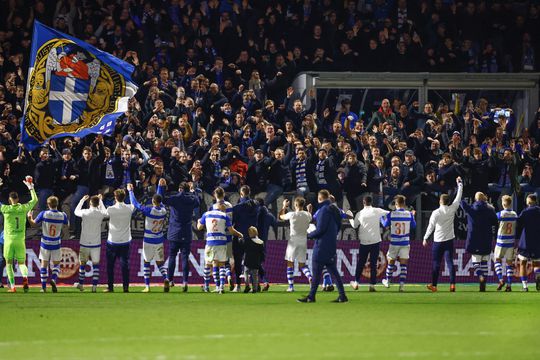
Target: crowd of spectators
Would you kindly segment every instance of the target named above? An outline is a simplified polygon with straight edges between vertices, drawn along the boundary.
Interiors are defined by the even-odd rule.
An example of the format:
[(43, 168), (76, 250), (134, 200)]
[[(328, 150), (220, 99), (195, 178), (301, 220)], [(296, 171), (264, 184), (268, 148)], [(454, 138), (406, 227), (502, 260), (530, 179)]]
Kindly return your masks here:
[[(379, 0), (338, 2), (330, 0), (312, 1), (81, 1), (35, 2), (14, 0), (5, 2), (0, 22), (0, 114), (0, 175), (4, 197), (9, 188), (24, 193), (22, 177), (33, 172), (42, 208), (48, 195), (55, 194), (72, 209), (83, 195), (104, 192), (133, 183), (139, 196), (153, 193), (160, 178), (166, 178), (169, 191), (175, 191), (182, 182), (193, 182), (207, 206), (211, 201), (211, 194), (216, 185), (224, 188), (233, 203), (242, 184), (250, 185), (253, 194), (276, 211), (275, 201), (284, 193), (304, 195), (311, 202), (316, 191), (325, 188), (354, 211), (360, 209), (363, 194), (374, 194), (375, 204), (388, 206), (395, 193), (405, 194), (411, 207), (420, 194), (425, 197), (424, 207), (436, 206), (438, 193), (453, 191), (456, 176), (464, 177), (466, 197), (483, 190), (495, 199), (502, 193), (537, 192), (540, 188), (540, 116), (533, 120), (529, 129), (516, 131), (518, 117), (514, 112), (498, 114), (490, 110), (507, 104), (492, 104), (480, 97), (450, 110), (447, 103), (405, 104), (399, 99), (382, 99), (372, 113), (360, 118), (346, 99), (335, 108), (317, 109), (316, 92), (308, 92), (306, 106), (290, 86), (295, 75), (303, 70), (408, 71), (528, 71), (537, 69), (534, 45), (540, 30), (537, 6), (524, 1), (488, 2)], [(33, 19), (80, 38), (137, 66), (134, 76), (140, 87), (127, 112), (118, 119), (113, 136), (54, 139), (32, 154), (20, 146), (20, 120), (24, 106), (26, 76)]]

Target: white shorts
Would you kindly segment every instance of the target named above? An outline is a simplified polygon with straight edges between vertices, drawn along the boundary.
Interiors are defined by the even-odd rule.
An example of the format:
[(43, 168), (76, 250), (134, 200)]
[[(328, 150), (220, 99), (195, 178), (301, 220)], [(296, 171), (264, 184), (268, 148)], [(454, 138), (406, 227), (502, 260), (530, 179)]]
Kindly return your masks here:
[(306, 262), (307, 250), (307, 246), (297, 245), (289, 243), (286, 249), (285, 260), (291, 262), (295, 263), (295, 259), (298, 263), (302, 263), (305, 264)]
[(472, 262), (481, 263), (479, 262), (485, 261), (489, 261), (490, 257), (490, 255), (482, 255), (472, 254), (471, 257)]
[(409, 259), (410, 247), (410, 245), (402, 246), (394, 245), (390, 245), (387, 254), (387, 258), (390, 260), (397, 260), (397, 258), (407, 260), (405, 259)]
[(61, 254), (61, 249), (53, 250), (47, 250), (41, 247), (40, 246), (39, 260), (41, 260), (53, 262), (60, 262), (62, 257)]
[(99, 264), (100, 260), (101, 247), (86, 247), (82, 246), (80, 247), (79, 258), (79, 262), (84, 265), (89, 261), (90, 261), (95, 265)]
[(513, 261), (515, 258), (515, 249), (512, 247), (507, 247), (495, 246), (494, 253), (494, 258), (497, 259), (501, 259), (505, 258), (508, 261)]
[(206, 246), (205, 247), (205, 260), (206, 264), (209, 264), (215, 261), (219, 262), (223, 262), (227, 261), (227, 245), (210, 246), (208, 245)]
[(518, 260), (521, 261), (525, 261), (540, 262), (540, 258), (534, 259), (526, 257), (522, 255), (518, 255)]
[(164, 247), (163, 243), (159, 244), (152, 244), (144, 242), (143, 243), (143, 258), (145, 262), (150, 262), (153, 260), (157, 262), (161, 262), (164, 261)]

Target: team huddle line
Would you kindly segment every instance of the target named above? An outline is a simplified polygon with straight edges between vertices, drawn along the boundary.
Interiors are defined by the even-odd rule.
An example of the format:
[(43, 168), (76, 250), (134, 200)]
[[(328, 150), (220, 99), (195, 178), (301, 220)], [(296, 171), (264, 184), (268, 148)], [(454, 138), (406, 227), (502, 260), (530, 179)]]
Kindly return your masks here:
[[(409, 259), (411, 232), (416, 227), (415, 212), (407, 210), (405, 196), (397, 195), (394, 200), (395, 209), (391, 211), (372, 206), (372, 196), (364, 196), (363, 209), (353, 216), (352, 212), (339, 209), (332, 195), (325, 189), (318, 193), (317, 211), (301, 197), (295, 198), (292, 210), (288, 199), (284, 200), (278, 218), (290, 222), (290, 235), (285, 256), (288, 292), (294, 292), (294, 265), (296, 261), (310, 285), (310, 294), (297, 300), (301, 302), (314, 302), (321, 280), (324, 291), (333, 291), (335, 281), (339, 294), (335, 302), (347, 302), (343, 282), (336, 266), (337, 235), (343, 219), (348, 219), (354, 229), (358, 228), (360, 241), (359, 258), (351, 289), (358, 290), (362, 270), (369, 258), (370, 268), (370, 292), (376, 291), (377, 261), (381, 240), (381, 226), (390, 228), (390, 245), (386, 255), (388, 262), (382, 285), (389, 288), (399, 261), (399, 292), (405, 291)], [(78, 288), (83, 292), (87, 261), (92, 263), (92, 292), (96, 292), (99, 284), (102, 220), (109, 218), (109, 227), (106, 245), (107, 271), (107, 292), (113, 292), (115, 263), (119, 260), (122, 272), (123, 292), (129, 292), (129, 254), (131, 237), (131, 215), (137, 209), (145, 216), (143, 248), (145, 292), (150, 292), (150, 265), (153, 260), (162, 274), (164, 292), (168, 292), (174, 284), (168, 274), (174, 274), (175, 261), (165, 267), (164, 240), (170, 241), (170, 257), (182, 253), (183, 291), (188, 291), (189, 255), (191, 240), (191, 220), (195, 209), (201, 205), (191, 183), (182, 183), (176, 195), (164, 196), (165, 179), (160, 179), (157, 190), (149, 206), (140, 204), (135, 197), (132, 184), (127, 184), (127, 192), (120, 189), (114, 191), (115, 204), (106, 209), (100, 195), (82, 197), (73, 213), (82, 220), (79, 259), (80, 263)], [(458, 177), (456, 194), (453, 202), (448, 194), (440, 195), (440, 207), (432, 212), (422, 243), (428, 247), (428, 240), (433, 233), (433, 260), (432, 281), (426, 288), (435, 293), (443, 257), (450, 272), (450, 292), (456, 291), (456, 274), (453, 262), (454, 216), (460, 205), (466, 213), (468, 224), (466, 250), (471, 254), (473, 267), (482, 292), (486, 290), (488, 263), (493, 237), (493, 227), (497, 227), (494, 268), (499, 281), (497, 290), (511, 291), (515, 256), (519, 261), (523, 290), (528, 291), (526, 267), (529, 260), (533, 263), (536, 287), (540, 292), (540, 242), (535, 234), (540, 233), (540, 210), (535, 194), (527, 197), (527, 208), (518, 215), (512, 208), (512, 197), (502, 197), (503, 210), (497, 213), (482, 192), (476, 193), (473, 205), (461, 200), (463, 192), (463, 181)], [(213, 192), (215, 203), (197, 222), (197, 229), (206, 232), (205, 261), (202, 290), (209, 293), (212, 273), (216, 292), (222, 295), (227, 285), (230, 291), (241, 292), (242, 276), (245, 282), (244, 292), (267, 291), (269, 286), (264, 269), (265, 245), (269, 227), (260, 222), (262, 212), (266, 211), (266, 217), (273, 217), (266, 208), (250, 197), (250, 186), (240, 188), (240, 202), (234, 206), (226, 200), (224, 188), (218, 187)], [(58, 210), (58, 197), (50, 196), (47, 200), (47, 210), (41, 212), (34, 218), (31, 211), (38, 201), (31, 176), (27, 176), (23, 183), (30, 189), (31, 201), (22, 205), (16, 192), (9, 193), (9, 205), (1, 204), (0, 209), (4, 216), (4, 248), (10, 292), (16, 292), (13, 267), (16, 260), (22, 273), (24, 292), (29, 290), (25, 242), (26, 220), (33, 226), (41, 226), (40, 260), (41, 291), (46, 293), (48, 281), (53, 292), (57, 292), (56, 284), (60, 267), (62, 233), (68, 230), (68, 215)], [(308, 237), (315, 240), (310, 270), (306, 263)], [(167, 207), (170, 212), (168, 232), (165, 237), (164, 229)], [(506, 278), (503, 272), (503, 260), (506, 260)], [(82, 209), (88, 200), (89, 207)], [(53, 271), (49, 279), (49, 267)]]

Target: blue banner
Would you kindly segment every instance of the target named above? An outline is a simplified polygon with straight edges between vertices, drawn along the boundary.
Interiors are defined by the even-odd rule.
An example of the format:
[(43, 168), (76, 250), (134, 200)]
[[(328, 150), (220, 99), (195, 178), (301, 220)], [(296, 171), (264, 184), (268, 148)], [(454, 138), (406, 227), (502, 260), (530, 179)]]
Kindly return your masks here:
[(136, 94), (137, 87), (130, 77), (135, 67), (80, 40), (58, 31), (35, 21), (32, 42), (25, 108), (21, 125), (22, 131), (21, 142), (31, 151), (49, 139), (67, 136), (83, 137), (89, 134), (110, 134), (114, 130), (117, 117), (127, 111), (129, 99)]

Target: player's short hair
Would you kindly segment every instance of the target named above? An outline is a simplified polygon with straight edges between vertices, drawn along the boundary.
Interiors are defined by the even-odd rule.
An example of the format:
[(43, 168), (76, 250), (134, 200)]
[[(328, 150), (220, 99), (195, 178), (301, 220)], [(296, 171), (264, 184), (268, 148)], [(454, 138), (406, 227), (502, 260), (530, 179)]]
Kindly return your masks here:
[(363, 197), (363, 201), (364, 205), (369, 206), (371, 206), (373, 202), (373, 199), (371, 195), (367, 195)]
[(92, 153), (92, 148), (88, 146), (86, 146), (83, 148), (83, 152), (87, 151), (91, 153)]
[(478, 201), (487, 201), (487, 197), (484, 193), (480, 192), (477, 192), (475, 195), (475, 200)]
[(251, 190), (249, 186), (247, 185), (243, 185), (240, 189), (240, 193), (244, 195), (245, 196), (250, 196), (251, 192)]
[(396, 195), (394, 199), (395, 203), (401, 205), (405, 205), (406, 201), (406, 200), (405, 196), (401, 195)]
[(318, 192), (319, 196), (320, 196), (325, 200), (329, 198), (330, 196), (330, 192), (328, 190), (324, 189)]
[(216, 187), (214, 191), (214, 196), (221, 199), (224, 198), (225, 192), (223, 188), (221, 187)]
[(120, 202), (124, 202), (126, 195), (125, 191), (122, 189), (118, 189), (114, 191), (114, 196), (116, 201)]
[(527, 203), (530, 204), (534, 205), (537, 204), (537, 198), (536, 194), (529, 194), (527, 197)]
[(440, 195), (440, 202), (444, 205), (449, 205), (450, 201), (450, 196), (447, 194), (444, 194)]
[(47, 198), (47, 205), (52, 209), (56, 209), (58, 207), (59, 199), (55, 196), (51, 196)]
[(98, 207), (99, 205), (99, 200), (100, 200), (98, 196), (95, 195), (90, 198), (90, 205), (93, 207)]
[(294, 200), (295, 204), (300, 208), (303, 209), (305, 205), (306, 201), (303, 197), (296, 197)]
[(157, 204), (161, 204), (162, 202), (162, 196), (159, 194), (154, 194), (152, 198), (152, 201)]
[(19, 199), (18, 193), (13, 191), (14, 192), (10, 192), (9, 194), (9, 198), (11, 199), (15, 199), (13, 200)]
[(504, 195), (503, 197), (502, 195), (501, 201), (504, 207), (508, 207), (512, 205), (512, 197), (508, 195)]

